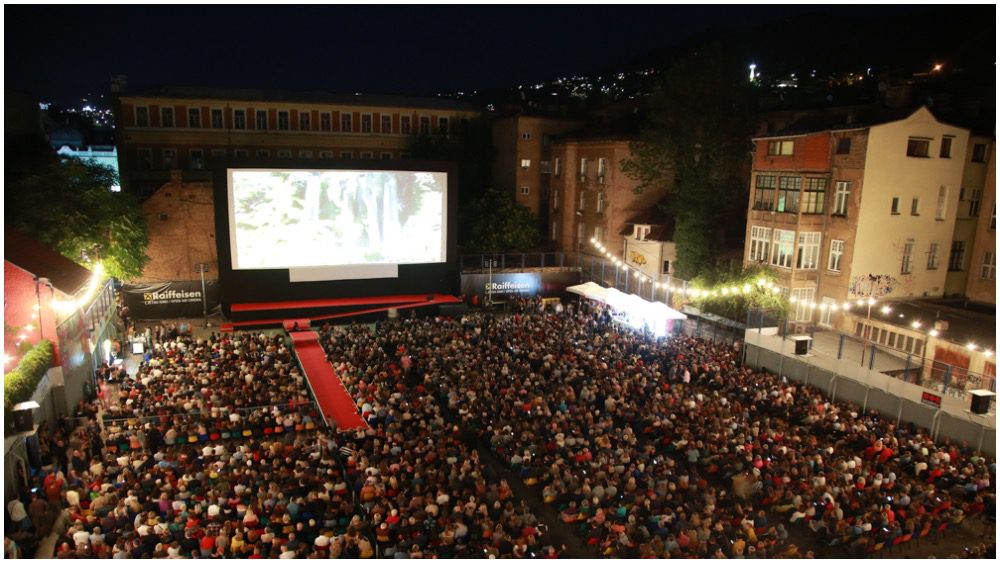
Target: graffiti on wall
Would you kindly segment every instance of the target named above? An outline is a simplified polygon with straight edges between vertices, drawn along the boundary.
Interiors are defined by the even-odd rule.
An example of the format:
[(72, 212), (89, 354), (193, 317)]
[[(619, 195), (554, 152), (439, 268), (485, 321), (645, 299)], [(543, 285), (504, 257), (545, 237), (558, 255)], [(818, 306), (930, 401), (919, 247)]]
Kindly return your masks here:
[(641, 266), (647, 263), (646, 259), (644, 255), (640, 253), (635, 251), (630, 251), (630, 261), (636, 264)]
[(899, 284), (899, 280), (892, 275), (884, 274), (863, 274), (852, 277), (849, 289), (850, 295), (858, 297), (866, 297), (870, 296), (878, 298), (890, 294), (896, 289)]

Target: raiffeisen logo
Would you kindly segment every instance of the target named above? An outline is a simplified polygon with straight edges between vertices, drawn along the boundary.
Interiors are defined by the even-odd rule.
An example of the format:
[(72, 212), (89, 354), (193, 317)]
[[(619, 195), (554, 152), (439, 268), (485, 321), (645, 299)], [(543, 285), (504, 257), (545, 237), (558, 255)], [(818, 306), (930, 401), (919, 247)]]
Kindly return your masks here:
[(142, 299), (146, 302), (183, 299), (200, 299), (202, 295), (200, 291), (188, 291), (166, 290), (167, 291), (155, 292), (145, 292)]
[(530, 282), (517, 282), (505, 281), (503, 282), (488, 282), (484, 285), (487, 290), (498, 291), (503, 291), (526, 290), (531, 289), (532, 285)]

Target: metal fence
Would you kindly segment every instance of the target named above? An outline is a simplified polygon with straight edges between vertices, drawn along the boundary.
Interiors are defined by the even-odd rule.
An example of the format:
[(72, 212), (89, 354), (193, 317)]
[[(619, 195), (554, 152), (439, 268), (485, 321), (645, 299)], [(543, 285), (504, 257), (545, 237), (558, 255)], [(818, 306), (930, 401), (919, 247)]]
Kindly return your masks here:
[(541, 252), (537, 253), (488, 253), (461, 255), (459, 259), (460, 271), (464, 272), (486, 270), (491, 268), (500, 270), (511, 269), (540, 268), (562, 268), (577, 267), (578, 265), (573, 255), (561, 252)]
[(938, 408), (916, 402), (850, 377), (846, 377), (786, 355), (751, 344), (746, 344), (745, 363), (757, 369), (765, 369), (778, 375), (820, 389), (833, 401), (847, 402), (864, 409), (876, 409), (885, 417), (907, 422), (929, 429), (935, 441), (943, 436), (959, 443), (967, 443), (992, 455), (996, 455), (996, 429), (977, 422), (970, 417), (962, 418)]

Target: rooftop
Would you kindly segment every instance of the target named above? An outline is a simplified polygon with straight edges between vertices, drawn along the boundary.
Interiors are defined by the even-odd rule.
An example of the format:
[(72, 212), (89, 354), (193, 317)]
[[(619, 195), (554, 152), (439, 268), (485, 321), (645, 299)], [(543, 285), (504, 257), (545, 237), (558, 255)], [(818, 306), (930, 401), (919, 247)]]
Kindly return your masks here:
[(755, 138), (765, 138), (801, 135), (826, 131), (861, 129), (901, 120), (906, 118), (918, 111), (911, 108), (889, 108), (877, 105), (853, 106), (837, 108), (832, 108), (812, 112), (792, 122), (780, 130), (760, 136)]
[(890, 302), (891, 312), (885, 314), (873, 307), (872, 318), (887, 323), (912, 330), (912, 322), (919, 321), (921, 325), (919, 330), (926, 331), (934, 328), (934, 322), (939, 320), (948, 322), (948, 328), (940, 331), (938, 338), (962, 345), (974, 343), (979, 350), (996, 350), (996, 321), (995, 306), (975, 304), (959, 299), (930, 299), (908, 301)]
[(10, 226), (6, 226), (4, 237), (4, 256), (5, 260), (40, 278), (46, 278), (50, 280), (54, 288), (67, 295), (73, 295), (88, 283), (91, 278), (90, 271), (48, 247), (32, 239)]

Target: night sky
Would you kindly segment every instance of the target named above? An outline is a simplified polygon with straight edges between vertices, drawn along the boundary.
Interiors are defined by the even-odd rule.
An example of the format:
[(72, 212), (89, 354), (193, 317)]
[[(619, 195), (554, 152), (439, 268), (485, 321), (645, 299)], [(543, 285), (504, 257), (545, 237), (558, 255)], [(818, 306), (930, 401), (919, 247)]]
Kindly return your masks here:
[(6, 87), (19, 89), (43, 101), (75, 105), (86, 93), (108, 93), (111, 74), (127, 74), (131, 87), (158, 85), (235, 87), (399, 94), (414, 94), (495, 88), (602, 70), (625, 63), (653, 49), (667, 47), (701, 31), (764, 23), (806, 12), (865, 18), (886, 17), (913, 9), (902, 6), (864, 8), (852, 6), (687, 7), (683, 6), (431, 7), (409, 6), (218, 6), (122, 7), (9, 6), (5, 6)]

